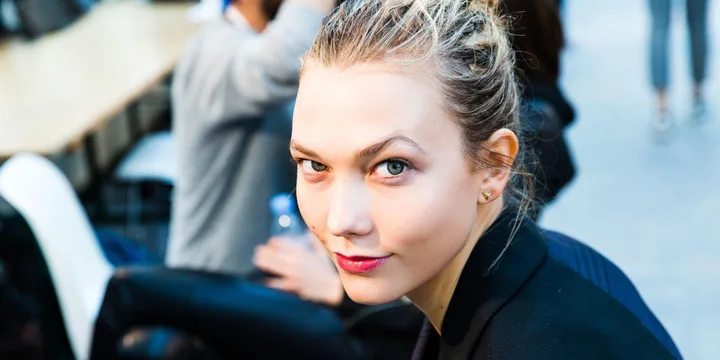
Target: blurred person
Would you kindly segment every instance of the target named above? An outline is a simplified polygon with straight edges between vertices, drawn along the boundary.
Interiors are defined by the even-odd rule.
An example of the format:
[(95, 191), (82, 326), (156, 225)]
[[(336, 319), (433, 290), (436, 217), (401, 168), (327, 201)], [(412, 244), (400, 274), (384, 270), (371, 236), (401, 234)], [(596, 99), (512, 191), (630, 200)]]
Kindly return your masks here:
[(347, 0), (329, 15), (305, 59), (293, 119), (291, 153), (298, 166), (297, 194), (300, 213), (337, 268), (345, 291), (356, 302), (372, 305), (386, 303), (407, 296), (429, 319), (416, 349), (414, 359), (669, 359), (680, 357), (674, 343), (621, 270), (592, 249), (564, 235), (542, 229), (526, 216), (528, 199), (532, 199), (531, 187), (520, 181), (522, 149), (517, 136), (520, 99), (512, 49), (492, 0)]
[(575, 174), (575, 167), (568, 144), (565, 138), (565, 130), (575, 120), (575, 111), (565, 96), (558, 83), (561, 69), (561, 54), (564, 48), (565, 42), (558, 3), (551, 0), (503, 0), (500, 2), (503, 15), (509, 16), (510, 40), (517, 59), (516, 66), (521, 87), (521, 98), (525, 108), (520, 117), (521, 128), (526, 133), (527, 147), (532, 150), (535, 156), (529, 157), (525, 165), (536, 179), (535, 196), (536, 205), (532, 212), (536, 221), (545, 205), (551, 203), (572, 180)]
[[(653, 122), (653, 129), (660, 133), (669, 131), (674, 123), (668, 98), (669, 76), (669, 44), (670, 26), (673, 2), (669, 0), (650, 0), (651, 24), (651, 48), (650, 52), (651, 68), (651, 81), (656, 93), (657, 103), (657, 114)], [(685, 0), (687, 21), (690, 35), (690, 47), (693, 84), (692, 96), (693, 100), (692, 120), (701, 121), (706, 118), (707, 107), (704, 96), (703, 87), (706, 76), (707, 68), (708, 36), (708, 12), (709, 0)]]
[(323, 18), (335, 4), (336, 0), (239, 0), (228, 4), (223, 18), (202, 28), (191, 42), (175, 71), (172, 87), (173, 132), (180, 149), (180, 174), (174, 189), (171, 220), (171, 229), (166, 262), (170, 267), (188, 267), (243, 275), (252, 269), (253, 247), (269, 238), (271, 219), (268, 203), (271, 195), (292, 189), (293, 169), (290, 165), (287, 147), (289, 139), (291, 115), (290, 103), (296, 95), (301, 56), (310, 46)]

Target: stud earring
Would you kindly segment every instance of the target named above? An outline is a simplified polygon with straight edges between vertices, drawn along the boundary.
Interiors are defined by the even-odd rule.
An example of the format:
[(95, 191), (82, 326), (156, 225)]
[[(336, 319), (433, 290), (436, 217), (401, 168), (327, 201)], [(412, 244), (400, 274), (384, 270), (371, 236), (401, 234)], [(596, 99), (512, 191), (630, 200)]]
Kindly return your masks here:
[(489, 200), (490, 196), (491, 196), (492, 192), (488, 191), (483, 191), (482, 194), (484, 196), (485, 200)]

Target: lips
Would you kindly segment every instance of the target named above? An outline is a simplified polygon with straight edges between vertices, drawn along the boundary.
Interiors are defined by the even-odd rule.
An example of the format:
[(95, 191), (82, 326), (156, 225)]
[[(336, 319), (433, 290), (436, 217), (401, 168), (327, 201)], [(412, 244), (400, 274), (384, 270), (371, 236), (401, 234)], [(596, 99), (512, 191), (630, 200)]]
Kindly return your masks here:
[(335, 253), (338, 266), (346, 272), (357, 274), (367, 273), (378, 268), (387, 262), (390, 257), (391, 256), (381, 257), (347, 256)]

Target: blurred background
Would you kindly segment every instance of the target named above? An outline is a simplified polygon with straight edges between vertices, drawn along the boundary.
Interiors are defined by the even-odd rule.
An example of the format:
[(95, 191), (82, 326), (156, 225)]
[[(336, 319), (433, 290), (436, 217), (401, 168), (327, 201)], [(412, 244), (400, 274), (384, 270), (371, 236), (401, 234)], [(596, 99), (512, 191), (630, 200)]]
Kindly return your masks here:
[[(213, 22), (233, 21), (222, 1), (48, 0), (0, 0), (0, 158), (7, 170), (0, 169), (0, 217), (0, 357), (11, 359), (81, 359), (89, 341), (105, 282), (114, 267), (130, 264), (163, 264), (168, 247), (174, 187), (185, 165), (178, 161), (177, 117), (180, 107), (172, 102), (172, 85), (193, 36)], [(622, 1), (528, 0), (553, 2), (565, 35), (558, 85), (575, 111), (575, 119), (563, 131), (574, 166), (574, 177), (543, 210), (539, 224), (582, 240), (612, 260), (627, 273), (687, 359), (720, 360), (720, 236), (714, 228), (720, 218), (720, 85), (716, 72), (720, 37), (718, 2), (706, 0), (707, 61), (701, 103), (693, 95), (691, 44), (685, 1), (666, 1), (672, 14), (667, 25), (669, 45), (667, 104), (661, 106), (652, 84), (651, 42), (661, 0)], [(248, 212), (264, 214), (258, 222), (264, 231), (246, 248), (249, 265), (253, 247), (288, 229), (276, 229), (269, 224), (297, 218), (293, 203), (264, 200), (246, 205)], [(257, 194), (286, 196), (292, 189), (276, 184), (274, 174), (252, 183)], [(87, 289), (82, 278), (94, 272), (104, 277), (98, 289)], [(11, 168), (6, 161), (19, 154), (38, 154)], [(71, 310), (64, 303), (93, 303), (86, 309)], [(213, 134), (216, 130), (193, 130), (184, 125), (184, 133)], [(236, 125), (227, 125), (224, 131), (233, 132)], [(64, 273), (73, 278), (62, 284)], [(188, 253), (202, 252), (188, 246)], [(90, 248), (84, 241), (100, 244)], [(257, 25), (245, 16), (250, 27)]]
[(709, 75), (706, 86), (706, 94), (711, 110), (711, 120), (697, 127), (687, 121), (691, 112), (692, 79), (690, 75), (689, 40), (683, 2), (672, 2), (675, 8), (670, 35), (671, 51), (670, 71), (672, 104), (679, 123), (676, 136), (671, 142), (658, 145), (649, 135), (648, 124), (655, 115), (655, 97), (649, 85), (649, 41), (651, 22), (647, 1), (611, 1), (568, 1), (564, 18), (569, 47), (565, 52), (562, 79), (566, 92), (578, 111), (578, 120), (568, 132), (578, 168), (577, 177), (565, 192), (548, 209), (541, 222), (544, 226), (564, 231), (585, 241), (618, 264), (632, 279), (649, 305), (667, 328), (687, 359), (714, 359), (720, 357), (720, 348), (713, 340), (720, 330), (719, 278), (720, 236), (713, 234), (713, 226), (720, 213), (720, 192), (716, 187), (720, 180), (720, 125), (717, 120), (717, 101), (720, 97), (720, 85), (717, 79), (718, 22), (720, 15), (717, 2), (709, 1)]

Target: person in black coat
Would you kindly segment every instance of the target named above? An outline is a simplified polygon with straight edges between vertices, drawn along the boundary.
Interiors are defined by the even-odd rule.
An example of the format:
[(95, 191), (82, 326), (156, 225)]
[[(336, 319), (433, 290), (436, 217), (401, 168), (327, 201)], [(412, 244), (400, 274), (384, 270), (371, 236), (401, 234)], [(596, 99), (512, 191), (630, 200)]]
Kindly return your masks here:
[(674, 343), (620, 269), (585, 246), (562, 235), (542, 230), (527, 216), (534, 180), (522, 169), (524, 149), (519, 140), (520, 92), (514, 64), (514, 52), (494, 0), (347, 0), (325, 19), (311, 49), (305, 56), (295, 108), (290, 152), (298, 168), (296, 194), (301, 215), (337, 268), (346, 294), (355, 302), (374, 306), (406, 297), (424, 313), (428, 322), (415, 355), (419, 359), (669, 359), (681, 357)]
[(564, 94), (558, 82), (561, 70), (561, 54), (565, 46), (565, 39), (558, 3), (550, 0), (502, 0), (500, 3), (502, 15), (507, 17), (511, 43), (516, 55), (516, 68), (521, 91), (523, 110), (520, 115), (521, 128), (525, 133), (526, 145), (535, 155), (527, 160), (525, 165), (535, 178), (535, 195), (536, 205), (532, 213), (535, 220), (539, 217), (544, 206), (554, 201), (575, 176), (575, 168), (570, 147), (565, 136), (565, 130), (575, 121), (575, 110)]

